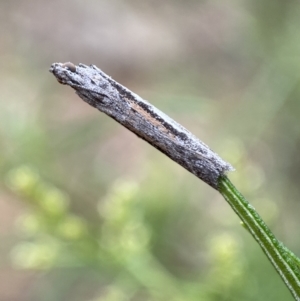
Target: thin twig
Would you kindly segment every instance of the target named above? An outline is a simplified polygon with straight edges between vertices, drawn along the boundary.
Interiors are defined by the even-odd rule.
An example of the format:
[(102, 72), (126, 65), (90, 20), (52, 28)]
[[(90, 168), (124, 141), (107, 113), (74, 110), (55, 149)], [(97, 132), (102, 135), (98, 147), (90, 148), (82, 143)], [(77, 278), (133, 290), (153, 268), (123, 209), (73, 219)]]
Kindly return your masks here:
[(300, 272), (298, 264), (299, 260), (296, 256), (277, 239), (256, 211), (230, 181), (225, 175), (219, 182), (220, 192), (232, 208), (241, 219), (245, 227), (257, 242), (272, 264), (296, 300), (300, 301)]

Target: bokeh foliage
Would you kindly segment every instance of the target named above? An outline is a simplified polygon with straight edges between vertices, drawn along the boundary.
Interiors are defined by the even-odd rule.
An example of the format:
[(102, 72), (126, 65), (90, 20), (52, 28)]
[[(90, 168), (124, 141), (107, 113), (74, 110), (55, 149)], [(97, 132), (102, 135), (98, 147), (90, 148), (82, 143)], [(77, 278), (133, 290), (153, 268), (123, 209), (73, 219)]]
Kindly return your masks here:
[(0, 300), (78, 301), (165, 300), (293, 300), (265, 257), (221, 196), (117, 124), (80, 101), (71, 90), (59, 85), (47, 70), (53, 61), (70, 61), (95, 64), (184, 125), (235, 166), (236, 172), (229, 174), (232, 180), (254, 206), (278, 237), (296, 253), (300, 255), (299, 220), (299, 167), (300, 65), (299, 52), (300, 4), (296, 1), (154, 1), (120, 1), (35, 1), (26, 2), (0, 1), (1, 47), (0, 156), (1, 193), (0, 234), (1, 241)]

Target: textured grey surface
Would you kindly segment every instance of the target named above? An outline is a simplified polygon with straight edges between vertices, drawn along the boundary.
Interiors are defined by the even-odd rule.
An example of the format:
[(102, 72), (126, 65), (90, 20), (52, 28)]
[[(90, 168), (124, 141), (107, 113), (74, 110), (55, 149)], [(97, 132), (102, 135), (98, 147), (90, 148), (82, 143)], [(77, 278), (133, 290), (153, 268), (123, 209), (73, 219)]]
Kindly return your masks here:
[(61, 84), (65, 84), (71, 86), (84, 101), (111, 117), (141, 138), (146, 141), (192, 173), (214, 188), (218, 190), (218, 180), (224, 173), (233, 169), (231, 165), (224, 161), (205, 144), (198, 139), (186, 129), (149, 103), (114, 80), (95, 66), (87, 66), (83, 64), (76, 66), (71, 63), (53, 63), (50, 70)]

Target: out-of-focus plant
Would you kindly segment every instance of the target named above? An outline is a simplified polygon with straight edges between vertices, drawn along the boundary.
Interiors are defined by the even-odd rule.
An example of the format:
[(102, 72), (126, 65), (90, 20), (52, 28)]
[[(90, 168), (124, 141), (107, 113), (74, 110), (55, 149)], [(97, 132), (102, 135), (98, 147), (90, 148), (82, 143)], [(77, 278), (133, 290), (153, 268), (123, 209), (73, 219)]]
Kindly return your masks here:
[[(83, 268), (90, 267), (96, 270), (98, 274), (104, 276), (109, 271), (113, 271), (114, 277), (93, 301), (108, 300), (129, 300), (140, 295), (146, 300), (229, 300), (230, 292), (238, 290), (237, 283), (243, 281), (243, 267), (235, 261), (240, 252), (234, 237), (227, 234), (215, 237), (209, 241), (209, 246), (212, 264), (206, 275), (202, 287), (197, 283), (178, 278), (171, 274), (156, 257), (152, 251), (152, 229), (146, 217), (145, 211), (147, 205), (140, 203), (141, 192), (137, 183), (127, 180), (118, 180), (111, 187), (104, 199), (100, 200), (98, 204), (98, 210), (101, 221), (97, 229), (85, 219), (71, 212), (69, 205), (70, 201), (67, 194), (43, 180), (35, 169), (29, 166), (20, 166), (10, 171), (7, 176), (7, 185), (15, 194), (29, 203), (31, 207), (30, 212), (22, 216), (16, 224), (23, 239), (12, 251), (12, 259), (17, 267), (27, 269), (41, 269), (49, 272), (58, 268)], [(218, 292), (224, 292), (221, 297)]]

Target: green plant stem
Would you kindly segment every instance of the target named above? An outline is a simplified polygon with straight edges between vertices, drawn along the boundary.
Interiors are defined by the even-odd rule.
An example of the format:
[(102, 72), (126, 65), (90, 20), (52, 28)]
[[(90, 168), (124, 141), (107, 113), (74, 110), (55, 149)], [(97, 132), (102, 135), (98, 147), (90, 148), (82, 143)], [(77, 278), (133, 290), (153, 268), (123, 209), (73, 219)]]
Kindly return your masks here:
[(258, 243), (268, 258), (271, 263), (275, 268), (292, 294), (296, 301), (300, 301), (300, 272), (295, 259), (295, 255), (291, 252), (276, 238), (256, 211), (240, 193), (234, 186), (226, 176), (222, 176), (219, 181), (219, 191), (237, 214), (253, 237)]

